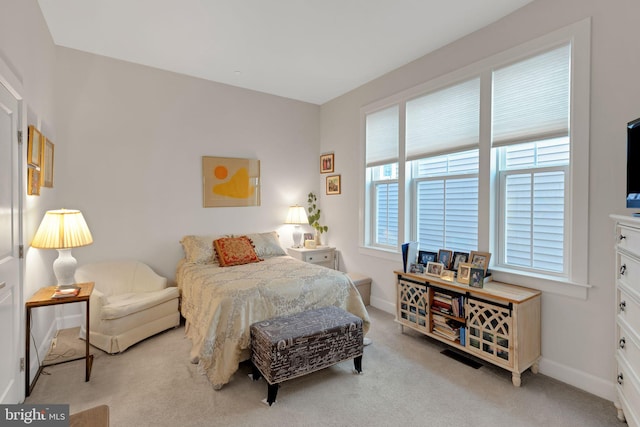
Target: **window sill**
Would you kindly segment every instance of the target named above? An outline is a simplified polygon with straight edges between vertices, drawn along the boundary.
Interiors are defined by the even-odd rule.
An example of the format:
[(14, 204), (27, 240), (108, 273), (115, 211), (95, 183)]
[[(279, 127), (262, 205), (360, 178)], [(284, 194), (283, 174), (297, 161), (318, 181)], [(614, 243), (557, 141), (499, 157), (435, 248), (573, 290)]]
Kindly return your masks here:
[(379, 247), (359, 246), (359, 252), (360, 254), (374, 257), (383, 259), (402, 263), (402, 258), (401, 254), (397, 250), (380, 248)]
[[(510, 284), (517, 285), (555, 294), (582, 300), (588, 300), (588, 291), (592, 286), (557, 279), (531, 273), (516, 273), (512, 270), (495, 267), (491, 267), (493, 280)], [(360, 254), (365, 255), (400, 263), (401, 266), (401, 254), (397, 251), (388, 249), (360, 246), (359, 250)]]
[(547, 276), (537, 275), (529, 273), (525, 274), (521, 273), (515, 273), (511, 270), (491, 267), (493, 279), (497, 281), (536, 289), (541, 291), (574, 298), (584, 300), (588, 300), (588, 291), (593, 286), (550, 278)]

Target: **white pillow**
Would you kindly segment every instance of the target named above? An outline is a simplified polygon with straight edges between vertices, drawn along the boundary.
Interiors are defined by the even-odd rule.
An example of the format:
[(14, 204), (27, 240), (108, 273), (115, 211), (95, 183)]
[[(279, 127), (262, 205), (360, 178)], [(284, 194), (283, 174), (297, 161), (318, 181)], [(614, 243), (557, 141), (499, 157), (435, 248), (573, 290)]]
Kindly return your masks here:
[(184, 236), (180, 242), (183, 248), (187, 262), (199, 264), (215, 264), (217, 261), (213, 247), (213, 241), (221, 236), (205, 236), (187, 235), (189, 236)]
[(287, 255), (286, 251), (281, 247), (278, 235), (276, 231), (271, 231), (273, 232), (245, 234), (252, 242), (254, 246), (256, 254), (259, 258), (261, 258)]

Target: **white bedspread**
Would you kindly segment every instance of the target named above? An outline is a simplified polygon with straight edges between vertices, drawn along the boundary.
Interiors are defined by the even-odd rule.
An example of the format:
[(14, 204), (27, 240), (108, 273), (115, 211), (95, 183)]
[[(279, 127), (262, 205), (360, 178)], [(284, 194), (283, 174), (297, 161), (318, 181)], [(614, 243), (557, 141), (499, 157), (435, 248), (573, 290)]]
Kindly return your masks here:
[(274, 317), (332, 305), (342, 308), (363, 319), (365, 334), (369, 327), (369, 316), (355, 286), (344, 273), (300, 261), (287, 256), (279, 256), (266, 259), (262, 262), (230, 267), (220, 267), (214, 264), (193, 264), (182, 260), (178, 266), (176, 278), (182, 295), (181, 312), (187, 321), (186, 334), (192, 341), (191, 358), (199, 362), (199, 369), (206, 374), (215, 388), (219, 389), (230, 380), (242, 360), (247, 360), (250, 355), (250, 337), (249, 328), (252, 323)]

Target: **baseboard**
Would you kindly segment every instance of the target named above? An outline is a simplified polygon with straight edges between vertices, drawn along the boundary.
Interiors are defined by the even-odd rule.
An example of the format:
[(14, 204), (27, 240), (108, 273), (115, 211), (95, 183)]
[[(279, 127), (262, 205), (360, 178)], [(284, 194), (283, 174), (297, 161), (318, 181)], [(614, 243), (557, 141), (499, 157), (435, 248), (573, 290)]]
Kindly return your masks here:
[(84, 316), (82, 313), (66, 315), (62, 317), (57, 317), (56, 321), (57, 323), (57, 329), (67, 329), (77, 327), (79, 327), (84, 324)]
[(395, 315), (396, 311), (396, 307), (394, 303), (390, 303), (387, 301), (383, 299), (373, 296), (370, 297), (370, 302), (371, 306), (384, 311), (390, 314)]
[(84, 317), (82, 314), (73, 314), (62, 317), (56, 317), (55, 322), (52, 322), (46, 333), (40, 341), (35, 343), (33, 337), (29, 337), (30, 341), (31, 360), (29, 364), (30, 374), (30, 380), (32, 383), (39, 368), (39, 365), (49, 352), (53, 340), (56, 336), (59, 329), (67, 329), (83, 325)]
[[(615, 399), (615, 383), (593, 375), (543, 357), (540, 361), (539, 365), (539, 369), (541, 373), (557, 380), (568, 384), (602, 398), (613, 402)], [(386, 300), (371, 296), (371, 305), (390, 314), (395, 315), (396, 309), (395, 304), (390, 303)]]
[(615, 401), (615, 385), (613, 381), (609, 381), (548, 359), (543, 357), (540, 361), (539, 365), (539, 369), (541, 373), (607, 400), (611, 401)]
[(30, 380), (32, 383), (39, 368), (39, 363), (47, 356), (53, 340), (57, 333), (56, 323), (54, 321), (50, 326), (46, 333), (40, 341), (34, 343), (33, 330), (30, 338), (30, 359), (29, 363)]

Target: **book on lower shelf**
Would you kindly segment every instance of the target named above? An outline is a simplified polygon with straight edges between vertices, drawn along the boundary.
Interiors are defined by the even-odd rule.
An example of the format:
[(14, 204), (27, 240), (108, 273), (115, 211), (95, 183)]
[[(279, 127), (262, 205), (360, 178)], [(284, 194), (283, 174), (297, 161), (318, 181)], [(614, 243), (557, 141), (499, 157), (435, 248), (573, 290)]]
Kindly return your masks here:
[(75, 286), (73, 287), (57, 288), (54, 292), (52, 296), (52, 298), (59, 298), (74, 297), (78, 295), (80, 291), (80, 287)]

